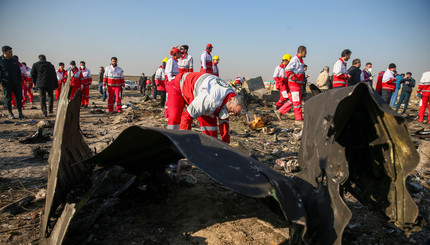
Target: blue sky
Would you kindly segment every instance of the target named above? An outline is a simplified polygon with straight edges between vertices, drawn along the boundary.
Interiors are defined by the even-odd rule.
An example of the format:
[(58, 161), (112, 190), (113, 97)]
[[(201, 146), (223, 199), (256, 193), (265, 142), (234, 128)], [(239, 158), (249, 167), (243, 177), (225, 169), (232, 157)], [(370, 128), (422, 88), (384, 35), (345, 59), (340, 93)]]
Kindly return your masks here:
[(43, 53), (57, 67), (59, 61), (65, 62), (85, 60), (92, 73), (98, 73), (98, 67), (108, 65), (112, 56), (118, 57), (118, 62), (127, 75), (137, 75), (143, 72), (152, 75), (164, 57), (168, 57), (171, 47), (178, 44), (188, 44), (194, 60), (195, 70), (199, 70), (201, 53), (207, 43), (212, 43), (214, 47), (212, 54), (220, 56), (220, 78), (231, 79), (237, 76), (255, 77), (260, 75), (266, 80), (272, 80), (273, 70), (281, 61), (281, 57), (286, 53), (295, 54), (299, 45), (305, 45), (309, 53), (304, 60), (309, 67), (310, 81), (314, 82), (323, 66), (328, 65), (331, 69), (343, 49), (348, 48), (352, 51), (351, 64), (353, 58), (360, 58), (363, 64), (370, 60), (374, 65), (374, 74), (387, 68), (389, 63), (396, 63), (399, 72), (411, 71), (418, 81), (424, 71), (430, 70), (430, 0), (356, 1), (269, 1), (167, 1), (90, 1), (60, 1), (0, 0), (1, 11), (0, 18), (0, 45), (11, 45), (15, 54), (30, 65), (37, 61), (37, 56)]

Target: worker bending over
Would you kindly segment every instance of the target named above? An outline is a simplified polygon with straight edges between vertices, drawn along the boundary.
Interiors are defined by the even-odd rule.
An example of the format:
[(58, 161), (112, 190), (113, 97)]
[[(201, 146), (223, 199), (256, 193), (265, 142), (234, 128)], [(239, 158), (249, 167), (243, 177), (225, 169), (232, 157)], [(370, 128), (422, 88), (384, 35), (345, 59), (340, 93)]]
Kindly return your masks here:
[[(229, 126), (229, 115), (239, 115), (244, 107), (243, 99), (237, 95), (231, 86), (220, 78), (211, 74), (200, 72), (193, 72), (189, 73), (182, 73), (177, 75), (171, 84), (168, 102), (169, 112), (167, 129), (175, 129), (190, 130), (193, 119), (197, 117), (203, 133), (214, 137), (218, 137), (217, 120), (217, 116), (219, 120), (219, 129), (221, 136), (221, 140), (227, 143), (230, 143)], [(184, 111), (185, 104), (188, 108)]]

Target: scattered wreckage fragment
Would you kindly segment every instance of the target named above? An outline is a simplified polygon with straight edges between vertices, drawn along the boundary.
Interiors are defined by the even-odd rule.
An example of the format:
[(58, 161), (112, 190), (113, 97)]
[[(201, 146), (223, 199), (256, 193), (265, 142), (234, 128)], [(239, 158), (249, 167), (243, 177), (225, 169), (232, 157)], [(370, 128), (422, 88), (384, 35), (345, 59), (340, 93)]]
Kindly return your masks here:
[[(334, 216), (334, 225), (337, 235), (341, 235), (350, 218), (351, 214), (339, 194), (341, 184), (364, 205), (369, 204), (386, 215), (392, 221), (401, 228), (415, 222), (418, 215), (418, 209), (405, 187), (406, 176), (418, 165), (419, 157), (403, 119), (383, 102), (380, 96), (366, 84), (361, 83), (356, 86), (342, 89), (330, 90), (313, 98), (306, 103), (305, 121), (299, 155), (299, 161), (302, 171), (295, 176), (312, 184), (314, 190), (320, 190), (331, 198), (324, 203), (329, 205), (326, 210), (315, 208), (309, 214), (309, 219), (314, 219), (331, 212)], [(336, 243), (340, 243), (340, 239), (336, 239)]]
[[(265, 165), (215, 138), (195, 132), (133, 126), (126, 129), (102, 152), (93, 156), (79, 131), (79, 111), (80, 91), (71, 103), (63, 93), (60, 101), (54, 133), (54, 143), (49, 160), (50, 166), (45, 211), (42, 224), (41, 241), (46, 244), (64, 244), (75, 243), (66, 238), (80, 223), (78, 218), (104, 181), (114, 171), (110, 167), (119, 165), (128, 174), (117, 188), (108, 193), (108, 198), (86, 222), (91, 225), (105, 207), (113, 205), (116, 197), (133, 183), (136, 175), (143, 172), (162, 172), (171, 162), (175, 162), (185, 157), (199, 169), (220, 184), (242, 195), (254, 198), (273, 197), (278, 203), (290, 227), (290, 244), (298, 244), (304, 242), (310, 244), (341, 244), (342, 234), (352, 215), (339, 193), (340, 186), (344, 184), (362, 203), (370, 203), (384, 212), (391, 219), (401, 224), (413, 223), (417, 216), (417, 208), (405, 188), (404, 183), (407, 173), (413, 169), (418, 162), (418, 156), (412, 144), (402, 119), (394, 115), (381, 104), (380, 98), (364, 85), (359, 85), (353, 88), (334, 90), (315, 97), (306, 103), (306, 116), (299, 158), (302, 171), (292, 177), (284, 176)], [(91, 186), (81, 191), (81, 198), (70, 199), (68, 195), (72, 190), (82, 188), (82, 183), (88, 181), (95, 171), (99, 171), (97, 177)]]

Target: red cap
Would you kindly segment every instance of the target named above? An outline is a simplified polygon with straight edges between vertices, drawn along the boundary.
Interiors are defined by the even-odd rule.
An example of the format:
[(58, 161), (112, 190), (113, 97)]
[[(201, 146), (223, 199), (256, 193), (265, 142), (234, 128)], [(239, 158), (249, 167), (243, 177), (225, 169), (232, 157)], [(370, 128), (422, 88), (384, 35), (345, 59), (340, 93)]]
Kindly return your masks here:
[(173, 47), (170, 52), (170, 55), (173, 55), (175, 53), (180, 53), (180, 50), (178, 48), (174, 47)]
[(213, 48), (212, 44), (207, 44), (206, 48)]

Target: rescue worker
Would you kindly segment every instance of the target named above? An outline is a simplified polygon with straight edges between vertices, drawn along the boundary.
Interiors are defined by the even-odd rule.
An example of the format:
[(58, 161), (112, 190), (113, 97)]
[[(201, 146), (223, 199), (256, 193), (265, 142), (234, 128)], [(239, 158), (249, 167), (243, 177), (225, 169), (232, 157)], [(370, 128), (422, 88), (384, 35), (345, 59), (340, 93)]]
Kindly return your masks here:
[(382, 99), (389, 105), (392, 95), (396, 88), (396, 81), (397, 79), (395, 78), (396, 66), (394, 63), (390, 63), (388, 68), (385, 72), (382, 79)]
[(189, 45), (183, 45), (180, 47), (180, 51), (181, 55), (179, 59), (178, 60), (178, 65), (179, 73), (189, 72), (193, 72), (193, 60), (192, 56), (188, 54)]
[(342, 88), (347, 86), (347, 81), (350, 77), (350, 76), (347, 71), (347, 65), (346, 60), (347, 62), (350, 58), (352, 52), (348, 49), (344, 49), (341, 54), (341, 58), (335, 62), (333, 69), (333, 78), (332, 87), (335, 88)]
[(168, 105), (167, 100), (168, 102), (168, 96), (170, 87), (170, 83), (175, 79), (175, 76), (179, 74), (178, 62), (178, 58), (179, 58), (181, 54), (179, 49), (175, 47), (173, 47), (170, 52), (171, 58), (170, 57), (166, 63), (165, 71), (167, 79), (166, 84), (166, 93), (165, 114), (165, 118), (168, 118)]
[(385, 71), (382, 71), (378, 73), (376, 86), (376, 90), (378, 94), (382, 96), (382, 81)]
[[(423, 123), (425, 112), (425, 111), (430, 100), (430, 71), (426, 71), (428, 72), (424, 72), (420, 81), (419, 84), (417, 91), (417, 96), (422, 99), (421, 100), (421, 105), (419, 111), (418, 121)], [(429, 108), (429, 116), (430, 114), (430, 106)]]
[(78, 89), (82, 89), (81, 84), (82, 75), (80, 71), (76, 66), (76, 63), (73, 59), (70, 63), (70, 67), (68, 70), (67, 77), (70, 77), (71, 81), (70, 85), (71, 87), (70, 94), (69, 98), (71, 99), (69, 100), (73, 100), (76, 93)]
[(112, 56), (111, 61), (111, 65), (106, 67), (103, 80), (103, 89), (108, 91), (108, 109), (110, 113), (113, 113), (114, 105), (116, 100), (117, 108), (117, 112), (122, 112), (122, 106), (121, 102), (122, 96), (122, 88), (125, 87), (125, 83), (123, 71), (117, 64), (117, 58)]
[(162, 64), (156, 71), (154, 79), (157, 92), (157, 95), (160, 95), (160, 104), (163, 108), (165, 106), (166, 98), (166, 88), (165, 81), (166, 83), (165, 67), (166, 63), (168, 60), (168, 58), (167, 57), (162, 60)]
[(200, 72), (202, 72), (212, 74), (213, 70), (213, 68), (211, 52), (213, 48), (212, 44), (207, 44), (206, 48), (201, 55), (201, 67)]
[(33, 82), (31, 76), (31, 68), (29, 68), (25, 62), (22, 62), (22, 64), (25, 68), (24, 81), (24, 87), (23, 100), (23, 104), (28, 101), (29, 102), (33, 104)]
[(278, 66), (275, 68), (273, 76), (275, 83), (276, 87), (280, 92), (280, 99), (276, 102), (274, 106), (274, 110), (276, 115), (279, 120), (282, 120), (281, 115), (283, 115), (289, 111), (293, 106), (292, 102), (289, 100), (288, 95), (289, 91), (288, 84), (288, 80), (286, 76), (286, 71), (285, 69), (291, 59), (291, 55), (289, 54), (285, 54), (282, 58), (282, 63)]
[(92, 83), (92, 78), (90, 70), (87, 67), (86, 69), (85, 63), (86, 62), (82, 61), (80, 63), (80, 69), (82, 76), (81, 85), (82, 83), (82, 93), (81, 106), (85, 108), (88, 108), (89, 103), (89, 99), (90, 87)]
[(237, 88), (237, 86), (241, 86), (243, 82), (243, 79), (240, 77), (236, 77), (234, 81), (234, 84)]
[(11, 46), (2, 46), (2, 53), (3, 53), (0, 57), (0, 82), (2, 86), (4, 94), (5, 102), (9, 115), (9, 119), (16, 119), (12, 112), (12, 105), (11, 103), (12, 99), (12, 95), (15, 94), (18, 100), (17, 99), (18, 118), (26, 118), (22, 113), (22, 91), (21, 93), (22, 85), (22, 76), (18, 61), (13, 58), (13, 52)]
[(301, 124), (303, 121), (303, 117), (301, 97), (301, 87), (304, 80), (304, 65), (303, 58), (305, 58), (307, 53), (307, 49), (303, 46), (299, 46), (296, 56), (292, 57), (285, 69), (286, 71), (286, 76), (288, 80), (288, 84), (289, 94), (288, 92), (289, 100), (293, 102), (294, 113), (295, 119), (297, 124)]
[(61, 93), (62, 88), (64, 87), (67, 81), (67, 72), (64, 68), (64, 63), (62, 62), (59, 63), (59, 68), (56, 73), (57, 75), (58, 87), (55, 93), (56, 99), (56, 101), (58, 101)]
[[(239, 115), (244, 105), (243, 99), (239, 97), (231, 86), (220, 78), (211, 74), (200, 72), (194, 72), (192, 73), (184, 73), (177, 75), (171, 86), (168, 102), (169, 104), (169, 115), (167, 129), (174, 129), (190, 130), (193, 119), (197, 117), (203, 133), (214, 137), (218, 137), (217, 120), (217, 116), (219, 119), (219, 129), (222, 141), (230, 143), (229, 126), (229, 115)], [(184, 111), (185, 104), (188, 108)]]
[(212, 74), (219, 77), (219, 70), (217, 66), (217, 65), (219, 62), (219, 56), (214, 56), (213, 59), (213, 70)]

